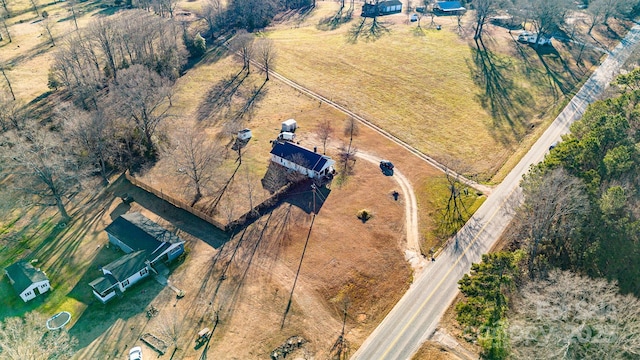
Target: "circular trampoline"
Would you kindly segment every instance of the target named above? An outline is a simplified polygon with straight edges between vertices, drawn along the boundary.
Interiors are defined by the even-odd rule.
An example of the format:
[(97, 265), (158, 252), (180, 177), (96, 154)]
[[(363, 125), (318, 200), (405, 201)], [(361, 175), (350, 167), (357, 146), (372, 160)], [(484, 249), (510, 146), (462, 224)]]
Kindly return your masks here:
[(50, 330), (56, 330), (61, 328), (67, 324), (71, 319), (71, 314), (68, 312), (65, 311), (58, 313), (53, 316), (46, 321), (46, 327)]

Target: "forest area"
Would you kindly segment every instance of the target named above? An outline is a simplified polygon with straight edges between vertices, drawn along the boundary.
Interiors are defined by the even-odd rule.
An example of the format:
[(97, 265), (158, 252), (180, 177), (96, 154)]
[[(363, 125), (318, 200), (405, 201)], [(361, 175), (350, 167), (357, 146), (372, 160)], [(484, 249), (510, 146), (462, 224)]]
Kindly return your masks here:
[(540, 357), (573, 359), (594, 358), (626, 359), (640, 356), (640, 313), (639, 309), (640, 209), (639, 185), (640, 97), (639, 87), (640, 68), (620, 76), (612, 85), (618, 88), (620, 95), (591, 104), (583, 118), (572, 125), (570, 134), (549, 152), (544, 161), (532, 169), (522, 182), (525, 203), (515, 209), (515, 218), (506, 235), (509, 244), (506, 250), (484, 256), (482, 263), (473, 265), (471, 273), (458, 282), (465, 299), (456, 305), (457, 318), (469, 339), (481, 345), (483, 358), (491, 359)]

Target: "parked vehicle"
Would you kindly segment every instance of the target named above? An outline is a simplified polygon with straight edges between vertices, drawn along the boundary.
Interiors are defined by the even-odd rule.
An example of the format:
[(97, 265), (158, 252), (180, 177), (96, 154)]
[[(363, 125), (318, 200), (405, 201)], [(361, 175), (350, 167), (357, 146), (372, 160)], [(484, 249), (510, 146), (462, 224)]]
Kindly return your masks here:
[(519, 42), (529, 43), (530, 44), (534, 44), (543, 45), (551, 45), (551, 38), (541, 35), (539, 37), (538, 33), (523, 31), (523, 32), (519, 34), (518, 39)]
[(283, 141), (281, 140), (288, 141), (294, 141), (295, 137), (295, 134), (291, 132), (280, 132), (277, 139)]
[(394, 166), (390, 161), (386, 160), (381, 160), (380, 162), (380, 166), (381, 170), (385, 171), (386, 170), (393, 170)]
[(411, 14), (410, 19), (411, 22), (415, 22), (418, 21), (418, 15), (414, 13), (415, 14)]
[(129, 360), (142, 360), (142, 350), (140, 346), (136, 346), (129, 351)]

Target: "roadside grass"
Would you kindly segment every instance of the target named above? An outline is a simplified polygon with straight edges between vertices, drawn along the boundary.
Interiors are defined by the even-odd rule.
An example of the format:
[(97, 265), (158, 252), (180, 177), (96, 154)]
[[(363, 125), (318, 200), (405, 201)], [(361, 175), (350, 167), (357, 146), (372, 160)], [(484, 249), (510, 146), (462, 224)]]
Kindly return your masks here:
[[(440, 249), (446, 242), (450, 236), (460, 230), (462, 226), (454, 227), (443, 227), (444, 219), (444, 211), (447, 205), (450, 195), (449, 183), (444, 175), (426, 179), (416, 187), (416, 195), (420, 209), (429, 213), (426, 217), (421, 217), (422, 222), (428, 222), (424, 227), (428, 230), (422, 232), (421, 250), (424, 255), (428, 256)], [(474, 189), (464, 186), (460, 186), (460, 198), (464, 207), (461, 212), (464, 218), (465, 223), (482, 204), (486, 199), (486, 195), (479, 195)]]
[[(469, 174), (478, 174), (481, 181), (489, 181), (532, 133), (533, 129), (553, 114), (554, 105), (569, 93), (585, 73), (573, 77), (576, 69), (562, 43), (553, 54), (539, 54), (531, 47), (521, 46), (518, 52), (513, 50), (515, 42), (503, 33), (494, 40), (486, 42), (485, 54), (479, 55), (472, 40), (460, 38), (455, 30), (454, 18), (437, 18), (437, 22), (446, 24), (441, 31), (423, 27), (423, 36), (414, 36), (414, 25), (400, 24), (403, 14), (385, 18), (389, 32), (373, 42), (359, 41), (352, 43), (346, 39), (350, 29), (360, 18), (355, 19), (333, 31), (319, 31), (317, 25), (326, 12), (325, 6), (336, 9), (338, 5), (331, 3), (319, 3), (319, 10), (298, 27), (291, 28), (290, 23), (278, 24), (265, 33), (277, 45), (279, 60), (276, 71), (362, 115), (413, 146), (443, 162), (450, 158), (462, 161)], [(490, 104), (493, 97), (503, 102), (504, 110)], [(507, 118), (499, 112), (509, 112)]]

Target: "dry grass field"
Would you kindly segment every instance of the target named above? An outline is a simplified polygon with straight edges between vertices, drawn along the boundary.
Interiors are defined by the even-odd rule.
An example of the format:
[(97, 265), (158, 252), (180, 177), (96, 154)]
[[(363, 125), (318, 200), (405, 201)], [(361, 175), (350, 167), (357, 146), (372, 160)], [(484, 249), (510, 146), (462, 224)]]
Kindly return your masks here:
[[(330, 32), (321, 24), (338, 10), (338, 4), (330, 2), (320, 2), (317, 10), (303, 19), (295, 18), (275, 26), (263, 34), (276, 42), (279, 53), (278, 72), (362, 115), (412, 145), (444, 163), (455, 163), (465, 174), (479, 174), (479, 179), (489, 181), (518, 149), (528, 147), (538, 128), (554, 116), (557, 108), (575, 91), (599, 56), (592, 50), (583, 51), (584, 66), (576, 66), (576, 44), (554, 42), (554, 48), (537, 52), (531, 47), (518, 44), (505, 29), (488, 25), (485, 48), (477, 49), (471, 38), (470, 17), (463, 20), (467, 27), (459, 31), (454, 17), (437, 17), (435, 21), (444, 29), (439, 31), (429, 26), (429, 18), (423, 18), (421, 30), (415, 23), (407, 24), (404, 13), (380, 18), (388, 31), (375, 41), (367, 41), (363, 34), (357, 41), (353, 41), (354, 26), (362, 20), (359, 16)], [(357, 5), (354, 15), (360, 13)], [(492, 107), (489, 97), (495, 101)]]
[[(105, 189), (93, 183), (69, 202), (74, 220), (65, 227), (57, 226), (58, 217), (52, 209), (29, 207), (15, 209), (0, 226), (0, 267), (21, 258), (38, 259), (38, 263), (50, 276), (55, 291), (28, 304), (22, 304), (4, 278), (0, 278), (0, 319), (34, 310), (50, 315), (63, 310), (73, 313), (70, 333), (79, 340), (77, 359), (119, 359), (146, 332), (161, 334), (168, 324), (178, 328), (176, 358), (197, 359), (202, 352), (219, 359), (262, 359), (291, 336), (299, 335), (309, 341), (291, 357), (328, 358), (342, 327), (343, 309), (347, 308), (346, 339), (353, 353), (409, 286), (413, 274), (404, 257), (404, 198), (394, 201), (391, 193), (399, 188), (393, 178), (383, 176), (376, 165), (357, 160), (354, 174), (340, 186), (333, 184), (313, 221), (309, 210), (313, 200), (308, 189), (302, 189), (257, 220), (228, 235), (120, 179)], [(598, 53), (586, 52), (584, 67), (575, 67), (576, 47), (559, 43), (550, 53), (536, 53), (533, 49), (516, 45), (504, 29), (489, 27), (493, 35), (486, 48), (503, 50), (477, 51), (458, 35), (453, 18), (437, 18), (444, 30), (427, 29), (428, 20), (423, 19), (423, 32), (404, 22), (405, 14), (383, 19), (390, 32), (376, 41), (346, 41), (352, 22), (331, 31), (321, 30), (320, 21), (335, 12), (335, 2), (322, 2), (309, 16), (287, 18), (262, 35), (274, 39), (279, 53), (277, 71), (368, 118), (414, 146), (465, 173), (486, 181), (501, 174), (500, 169), (527, 147), (597, 59)], [(256, 71), (241, 81), (239, 96), (261, 86), (260, 99), (241, 125), (251, 128), (254, 136), (245, 149), (241, 165), (228, 150), (214, 186), (206, 190), (200, 205), (212, 202), (218, 188), (238, 170), (220, 203), (219, 217), (237, 216), (249, 209), (248, 192), (253, 191), (254, 203), (268, 196), (258, 182), (267, 168), (270, 145), (284, 119), (295, 118), (300, 126), (296, 140), (306, 147), (322, 146), (313, 131), (320, 121), (330, 119), (336, 131), (326, 151), (334, 158), (346, 138), (342, 131), (346, 116), (274, 80), (263, 85), (263, 76)], [(98, 268), (120, 256), (108, 247), (104, 229), (117, 215), (137, 210), (186, 239), (189, 251), (185, 261), (174, 265), (170, 282), (187, 293), (178, 301), (173, 290), (152, 280), (134, 286), (124, 297), (104, 306), (95, 300), (87, 283), (99, 275)], [(197, 127), (213, 141), (230, 142), (222, 132), (226, 112), (206, 107), (217, 86), (237, 75), (242, 65), (220, 48), (214, 49), (177, 81), (160, 162), (135, 175), (163, 192), (189, 200), (194, 195), (171, 159), (172, 136), (188, 127)], [(18, 101), (28, 104), (47, 92), (47, 76), (52, 50), (26, 0), (19, 0), (10, 5), (17, 15), (8, 21), (14, 42), (0, 41), (0, 64), (5, 67)], [(353, 144), (361, 151), (391, 160), (411, 181), (419, 199), (420, 232), (425, 250), (440, 245), (433, 236), (437, 213), (448, 193), (443, 175), (370, 129), (362, 127)], [(64, 2), (41, 5), (56, 22), (54, 34), (57, 45), (74, 26)], [(89, 0), (77, 5), (79, 27), (114, 10)], [(492, 118), (485, 90), (508, 84), (497, 94), (503, 102), (515, 100), (519, 105)], [(211, 327), (216, 313), (219, 321), (209, 346), (195, 348), (195, 334), (204, 326)], [(375, 217), (363, 224), (355, 214), (366, 207)], [(123, 205), (117, 197), (126, 191), (136, 199), (132, 206)], [(192, 11), (202, 5), (200, 1), (180, 3), (181, 8)], [(151, 304), (160, 310), (160, 316), (148, 318), (144, 315)], [(437, 355), (437, 348), (424, 350), (426, 359)], [(470, 212), (482, 202), (482, 198), (470, 200)], [(146, 359), (158, 355), (143, 345)], [(169, 359), (172, 351), (159, 358)]]

